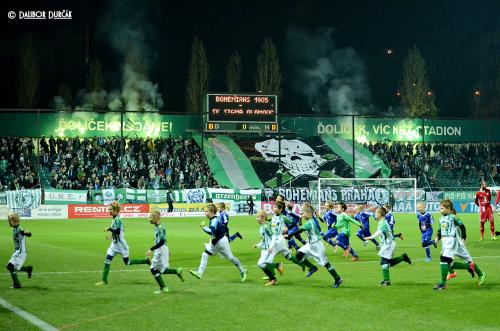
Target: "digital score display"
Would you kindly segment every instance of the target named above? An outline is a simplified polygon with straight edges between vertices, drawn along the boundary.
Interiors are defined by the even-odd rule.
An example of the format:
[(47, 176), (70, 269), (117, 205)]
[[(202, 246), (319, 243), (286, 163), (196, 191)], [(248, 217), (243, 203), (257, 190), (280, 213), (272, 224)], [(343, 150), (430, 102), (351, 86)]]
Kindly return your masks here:
[(277, 117), (277, 95), (271, 95), (233, 94), (217, 94), (207, 94), (205, 99), (206, 111), (205, 131), (214, 132), (274, 132), (278, 132)]

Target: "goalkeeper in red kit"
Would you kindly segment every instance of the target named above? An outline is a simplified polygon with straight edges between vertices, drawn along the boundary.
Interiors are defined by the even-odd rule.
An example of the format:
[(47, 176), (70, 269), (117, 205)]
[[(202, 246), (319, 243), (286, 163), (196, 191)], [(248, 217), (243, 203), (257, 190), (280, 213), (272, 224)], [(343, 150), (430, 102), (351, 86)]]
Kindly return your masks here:
[(486, 183), (483, 179), (480, 183), (480, 188), (478, 192), (476, 192), (475, 200), (475, 204), (479, 207), (480, 213), (480, 241), (484, 241), (484, 230), (485, 222), (488, 221), (490, 222), (491, 240), (498, 240), (495, 236), (495, 230), (493, 214), (493, 210), (491, 206), (491, 191), (487, 188)]
[[(497, 196), (495, 202), (495, 207), (497, 212), (498, 210), (498, 214), (500, 218), (500, 211), (499, 207), (500, 197), (500, 188), (497, 192)], [(495, 235), (500, 235), (500, 231), (495, 231)]]

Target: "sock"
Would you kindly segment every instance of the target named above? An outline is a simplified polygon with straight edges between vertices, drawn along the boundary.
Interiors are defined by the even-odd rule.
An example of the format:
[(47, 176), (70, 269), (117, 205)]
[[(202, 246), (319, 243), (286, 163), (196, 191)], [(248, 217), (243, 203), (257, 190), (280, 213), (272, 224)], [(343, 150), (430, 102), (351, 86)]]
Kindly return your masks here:
[(360, 240), (364, 241), (364, 238), (361, 232), (357, 232), (356, 235)]
[(22, 266), (19, 271), (28, 272), (29, 267), (27, 266)]
[(452, 267), (454, 269), (463, 269), (467, 270), (469, 269), (469, 265), (467, 263), (461, 262), (453, 262), (452, 266), (450, 268)]
[(279, 263), (267, 263), (267, 267), (268, 266), (273, 269), (277, 269), (277, 268), (279, 265)]
[(202, 255), (198, 272), (201, 276), (204, 272), (206, 268), (208, 261), (209, 255), (205, 252), (203, 252)]
[(378, 242), (374, 239), (370, 240), (377, 246), (379, 246)]
[(331, 238), (327, 240), (326, 239), (327, 243), (328, 243), (333, 246), (335, 247), (337, 245)]
[(299, 241), (300, 242), (304, 245), (306, 244), (306, 241), (301, 237), (300, 233), (296, 233), (298, 234), (295, 234), (295, 239), (296, 237)]
[(266, 264), (265, 270), (267, 271), (266, 273), (270, 279), (274, 279), (276, 278), (275, 275), (273, 263), (269, 263), (271, 264)]
[(429, 247), (425, 247), (426, 256), (429, 258), (431, 258), (430, 252), (430, 248)]
[(440, 284), (445, 285), (446, 283), (446, 278), (450, 269), (448, 263), (442, 262), (440, 264), (440, 269), (441, 277)]
[(164, 274), (177, 274), (177, 270), (175, 269), (170, 268), (166, 268), (163, 273)]
[(480, 222), (480, 233), (481, 237), (484, 237), (484, 222)]
[(483, 273), (477, 264), (474, 264), (475, 268), (474, 269), (478, 276), (480, 277), (484, 274)]
[(293, 248), (292, 247), (296, 250), (298, 250), (299, 247), (293, 238), (289, 240), (288, 243), (289, 248)]
[(392, 258), (390, 261), (390, 265), (391, 267), (396, 265), (402, 262), (403, 261), (403, 257), (401, 256), (397, 256), (399, 257)]
[(275, 279), (275, 275), (269, 270), (267, 264), (266, 267), (260, 269), (266, 274), (266, 276), (270, 279), (268, 280), (272, 280)]
[(243, 273), (244, 271), (244, 270), (240, 262), (236, 257), (232, 256), (229, 260), (239, 269), (240, 273)]
[(229, 237), (229, 242), (233, 241), (234, 240), (238, 237), (237, 234), (233, 234), (233, 235)]
[(382, 269), (382, 273), (384, 282), (385, 281), (390, 281), (390, 278), (389, 267), (384, 268), (383, 266)]
[(340, 277), (332, 265), (328, 262), (325, 266), (325, 267), (335, 280), (336, 281), (337, 281), (341, 278)]
[(129, 260), (127, 265), (132, 265), (143, 264), (147, 264), (149, 263), (149, 259), (145, 258), (147, 259), (131, 259)]
[(154, 277), (160, 287), (160, 289), (162, 289), (166, 287), (166, 286), (162, 278), (161, 273), (157, 272), (159, 273), (154, 276)]
[(351, 246), (350, 251), (350, 253), (353, 257), (358, 258), (359, 257), (356, 253), (352, 248)]
[(305, 266), (309, 268), (310, 269), (316, 267), (306, 258), (304, 258), (303, 261), (299, 261), (296, 257), (297, 256), (291, 256), (289, 259), (289, 260), (298, 265), (302, 267)]
[(490, 220), (490, 231), (492, 236), (495, 236), (495, 228), (494, 221), (492, 220)]
[(21, 284), (17, 276), (17, 272), (15, 270), (10, 272), (13, 282), (13, 285), (16, 286), (21, 286)]
[(102, 276), (102, 280), (105, 282), (109, 281), (108, 280), (108, 276), (110, 268), (110, 264), (105, 263), (104, 266), (104, 268)]

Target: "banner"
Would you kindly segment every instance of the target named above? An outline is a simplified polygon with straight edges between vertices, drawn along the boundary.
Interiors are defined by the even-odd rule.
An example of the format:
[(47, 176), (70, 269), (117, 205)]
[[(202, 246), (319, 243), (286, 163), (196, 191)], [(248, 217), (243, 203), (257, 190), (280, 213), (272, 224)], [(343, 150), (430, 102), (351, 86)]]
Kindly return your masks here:
[(6, 205), (7, 203), (7, 199), (6, 192), (0, 192), (0, 205)]
[(44, 204), (51, 205), (59, 205), (76, 204), (87, 203), (87, 191), (81, 190), (65, 190), (53, 189), (49, 188), (44, 190)]
[(226, 211), (236, 214), (247, 214), (249, 209), (248, 202), (249, 199), (251, 196), (254, 204), (254, 211), (260, 210), (261, 196), (262, 190), (234, 190), (230, 189), (208, 188), (207, 190), (210, 198), (214, 203), (223, 202), (226, 204)]
[(93, 190), (92, 193), (92, 203), (95, 204), (102, 204), (109, 205), (112, 201), (117, 201), (122, 204), (126, 202), (125, 198), (126, 194), (126, 190), (124, 189), (105, 189), (103, 190)]
[(339, 177), (353, 177), (352, 169), (343, 159), (339, 157), (322, 141), (320, 137), (311, 136), (292, 139), (257, 138), (243, 138), (236, 140), (239, 146), (251, 163), (257, 174), (266, 187), (276, 188), (284, 186), (301, 187), (305, 187), (309, 185), (309, 181), (316, 180), (320, 177), (324, 178)]
[(200, 189), (187, 189), (183, 190), (183, 197), (184, 202), (191, 203), (205, 203), (207, 200), (207, 190), (202, 188), (198, 188)]
[(174, 207), (173, 211), (169, 213), (167, 204), (150, 204), (150, 210), (158, 210), (162, 217), (173, 216), (171, 217), (180, 216), (205, 216), (205, 211), (206, 203), (174, 203)]
[[(87, 205), (68, 205), (68, 218), (72, 219), (77, 218), (111, 218), (109, 211), (109, 205), (101, 205), (89, 204)], [(128, 217), (145, 217), (149, 216), (149, 204), (123, 204), (119, 215), (124, 215)]]
[(8, 191), (6, 192), (7, 196), (7, 202), (8, 208), (15, 210), (32, 209), (38, 208), (41, 203), (41, 189), (33, 189), (29, 190), (24, 190)]
[[(500, 119), (460, 119), (456, 120), (440, 119), (392, 118), (358, 117), (354, 117), (354, 139), (358, 142), (364, 143), (370, 141), (384, 141), (446, 143), (499, 142), (498, 127), (500, 127)], [(300, 137), (318, 136), (326, 134), (336, 138), (353, 139), (353, 120), (352, 116), (310, 117), (280, 116), (280, 130), (294, 132)]]
[(208, 161), (208, 164), (214, 177), (219, 184), (228, 187), (237, 189), (258, 188), (262, 188), (263, 186), (255, 170), (250, 161), (231, 137), (220, 135), (207, 139), (202, 139), (198, 134), (194, 138), (198, 145), (202, 147)]
[(130, 203), (143, 203), (147, 202), (147, 193), (145, 189), (133, 189), (127, 188), (126, 191), (126, 201)]
[(113, 112), (100, 113), (94, 112), (73, 111), (75, 112), (46, 113), (28, 112), (3, 112), (0, 124), (0, 136), (40, 137), (43, 135), (47, 137), (53, 136), (60, 137), (109, 137), (120, 136), (123, 125), (124, 136), (143, 137), (152, 137), (187, 136), (186, 129), (196, 129), (200, 127), (200, 116), (187, 114), (179, 115), (161, 115), (156, 113), (128, 112), (123, 114), (123, 124), (121, 124), (121, 113)]
[(444, 194), (444, 199), (449, 199), (453, 201), (456, 200), (474, 200), (477, 191), (445, 191)]
[(68, 207), (64, 205), (40, 205), (39, 208), (32, 210), (31, 217), (33, 219), (68, 219)]

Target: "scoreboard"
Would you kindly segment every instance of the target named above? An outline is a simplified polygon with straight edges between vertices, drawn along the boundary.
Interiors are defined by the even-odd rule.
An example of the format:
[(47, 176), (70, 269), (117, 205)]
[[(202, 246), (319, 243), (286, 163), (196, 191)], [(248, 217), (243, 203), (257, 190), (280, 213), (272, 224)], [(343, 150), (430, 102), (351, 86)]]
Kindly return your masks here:
[(205, 97), (205, 112), (204, 131), (210, 132), (278, 132), (277, 115), (277, 95), (247, 94), (222, 94), (208, 93)]

